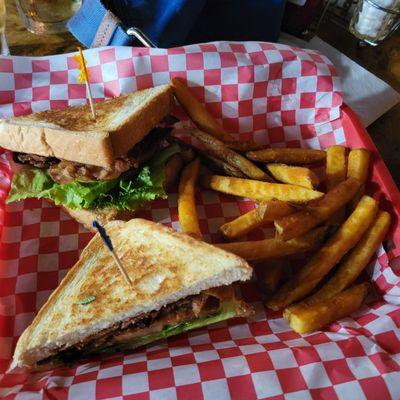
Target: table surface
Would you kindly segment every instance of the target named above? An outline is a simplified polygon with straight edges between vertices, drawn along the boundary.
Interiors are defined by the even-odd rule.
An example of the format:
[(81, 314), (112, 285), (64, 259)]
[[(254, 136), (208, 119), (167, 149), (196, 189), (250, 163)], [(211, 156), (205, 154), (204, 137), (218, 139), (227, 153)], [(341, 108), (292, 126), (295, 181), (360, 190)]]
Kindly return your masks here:
[[(400, 30), (378, 47), (360, 47), (357, 40), (346, 30), (329, 21), (325, 21), (321, 24), (318, 34), (322, 39), (389, 84), (396, 90), (400, 92)], [(6, 34), (11, 54), (37, 56), (64, 53), (75, 51), (79, 43), (69, 32), (58, 35), (35, 35), (29, 32), (23, 27), (22, 22), (18, 14), (13, 0), (6, 0), (7, 16)], [(400, 185), (400, 104), (398, 104), (368, 127), (368, 131), (398, 186)]]

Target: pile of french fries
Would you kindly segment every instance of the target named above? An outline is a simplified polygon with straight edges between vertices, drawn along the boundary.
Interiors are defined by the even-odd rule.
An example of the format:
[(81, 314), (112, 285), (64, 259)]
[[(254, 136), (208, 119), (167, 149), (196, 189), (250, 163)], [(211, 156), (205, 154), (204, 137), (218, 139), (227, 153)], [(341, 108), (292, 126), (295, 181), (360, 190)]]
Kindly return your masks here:
[[(198, 156), (184, 168), (180, 178), (178, 201), (179, 220), (183, 231), (200, 239), (201, 234), (196, 211), (195, 192), (198, 179), (203, 187), (231, 195), (253, 199), (257, 203), (254, 209), (221, 226), (220, 231), (227, 242), (215, 245), (247, 259), (254, 267), (258, 285), (266, 296), (266, 306), (274, 310), (283, 310), (283, 315), (294, 331), (302, 334), (319, 329), (332, 322), (345, 317), (359, 309), (368, 291), (369, 283), (356, 283), (357, 279), (368, 264), (389, 230), (391, 219), (387, 212), (379, 210), (376, 200), (365, 194), (365, 190), (370, 162), (370, 152), (365, 149), (350, 149), (337, 145), (329, 147), (326, 151), (296, 148), (262, 148), (253, 142), (237, 143), (196, 99), (180, 79), (176, 78), (172, 81), (177, 99), (198, 128), (189, 132), (203, 147), (196, 150)], [(274, 238), (248, 242), (242, 238), (252, 230), (273, 225), (276, 233)], [(309, 166), (314, 163), (325, 164), (325, 191), (320, 190), (320, 180)], [(200, 162), (215, 172), (199, 178)], [(299, 267), (299, 257), (307, 260)]]

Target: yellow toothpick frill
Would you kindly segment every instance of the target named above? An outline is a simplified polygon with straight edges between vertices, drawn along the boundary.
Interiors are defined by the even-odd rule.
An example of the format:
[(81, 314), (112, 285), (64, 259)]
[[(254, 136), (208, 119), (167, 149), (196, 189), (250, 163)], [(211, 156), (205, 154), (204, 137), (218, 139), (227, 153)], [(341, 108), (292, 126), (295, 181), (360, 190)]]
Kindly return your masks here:
[(73, 58), (77, 63), (79, 72), (78, 79), (79, 83), (83, 83), (84, 82), (86, 84), (87, 92), (89, 100), (93, 120), (96, 120), (96, 116), (93, 99), (90, 85), (89, 81), (90, 77), (90, 75), (86, 67), (87, 62), (80, 47), (78, 47), (79, 54), (74, 55)]

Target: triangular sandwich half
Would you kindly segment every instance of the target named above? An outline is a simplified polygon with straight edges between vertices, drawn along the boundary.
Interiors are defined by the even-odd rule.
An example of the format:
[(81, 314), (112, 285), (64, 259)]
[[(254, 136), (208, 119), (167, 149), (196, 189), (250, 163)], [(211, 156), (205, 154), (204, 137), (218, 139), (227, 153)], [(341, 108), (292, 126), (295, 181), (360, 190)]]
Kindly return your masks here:
[(249, 315), (252, 311), (251, 307), (234, 296), (233, 282), (249, 280), (253, 271), (246, 261), (237, 256), (159, 224), (141, 219), (134, 219), (128, 222), (113, 221), (105, 226), (117, 253), (121, 259), (133, 284), (133, 290), (123, 278), (109, 252), (97, 234), (83, 251), (79, 260), (68, 273), (18, 341), (13, 360), (19, 366), (31, 369), (44, 368), (60, 363), (72, 363), (101, 353), (135, 348), (166, 337), (233, 317)]
[(63, 109), (43, 111), (30, 115), (0, 120), (0, 146), (12, 152), (16, 170), (7, 202), (31, 198), (46, 198), (63, 207), (77, 220), (90, 229), (90, 222), (97, 217), (102, 223), (114, 219), (130, 219), (134, 211), (148, 201), (161, 197), (166, 197), (163, 185), (164, 181), (163, 173), (165, 165), (175, 153), (179, 152), (179, 145), (170, 146), (166, 139), (168, 130), (163, 122), (173, 110), (173, 93), (170, 85), (162, 85), (157, 87), (137, 91), (137, 92), (95, 103), (96, 121), (92, 116), (89, 105), (68, 107)]

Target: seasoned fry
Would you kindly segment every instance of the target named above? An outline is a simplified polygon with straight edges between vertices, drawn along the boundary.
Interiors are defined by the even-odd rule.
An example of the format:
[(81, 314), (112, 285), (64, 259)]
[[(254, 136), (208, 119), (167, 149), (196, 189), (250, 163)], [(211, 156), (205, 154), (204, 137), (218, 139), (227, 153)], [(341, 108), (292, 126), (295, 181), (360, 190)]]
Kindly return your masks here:
[(181, 78), (176, 77), (172, 79), (172, 83), (175, 95), (183, 109), (198, 127), (200, 129), (222, 140), (232, 141), (233, 139), (229, 133), (215, 120), (207, 110), (193, 95), (186, 86)]
[(175, 137), (174, 136), (173, 141), (178, 143), (181, 149), (180, 154), (185, 164), (188, 163), (194, 159), (196, 154), (200, 156), (204, 164), (212, 170), (217, 173), (222, 172), (228, 175), (242, 178), (246, 178), (246, 175), (242, 173), (239, 169), (223, 161), (218, 158), (212, 156), (206, 152), (187, 143)]
[(289, 214), (294, 212), (296, 210), (293, 206), (286, 202), (274, 199), (276, 200), (271, 200), (266, 202), (260, 203), (265, 205), (265, 210), (263, 216), (263, 223), (270, 222)]
[(236, 254), (249, 261), (262, 261), (276, 258), (280, 258), (288, 255), (305, 252), (316, 247), (320, 242), (324, 236), (326, 230), (325, 227), (320, 227), (299, 238), (294, 239), (289, 241), (285, 241), (275, 238), (256, 241), (239, 242), (216, 244), (214, 245), (218, 247)]
[(348, 316), (359, 309), (366, 295), (369, 286), (368, 283), (362, 283), (346, 290), (338, 294), (334, 297), (329, 298), (310, 306), (305, 305), (301, 305), (285, 309), (284, 313), (284, 317), (289, 323), (292, 329), (296, 332), (300, 334), (308, 333), (321, 328), (328, 324), (337, 320)]
[(257, 151), (251, 151), (246, 154), (248, 158), (254, 161), (260, 162), (271, 163), (282, 163), (292, 165), (300, 165), (312, 163), (324, 160), (326, 157), (326, 152), (322, 150), (309, 149), (293, 148), (271, 148)]
[(297, 185), (307, 188), (312, 189), (318, 186), (319, 182), (319, 178), (314, 172), (307, 168), (303, 167), (293, 166), (289, 166), (285, 164), (277, 164), (267, 164), (267, 168), (273, 177), (278, 181), (290, 184)]
[(345, 222), (339, 229), (308, 262), (295, 277), (283, 285), (281, 289), (267, 302), (267, 306), (275, 310), (281, 309), (303, 298), (309, 294), (332, 268), (336, 265), (347, 252), (356, 245), (375, 217), (377, 206), (376, 201), (372, 198), (368, 196), (364, 196), (360, 201), (356, 208)]
[(275, 199), (283, 201), (298, 203), (302, 203), (323, 197), (323, 193), (313, 190), (294, 185), (263, 182), (254, 180), (220, 176), (218, 175), (214, 175), (209, 177), (208, 177), (204, 184), (211, 189), (225, 193), (243, 197), (247, 197), (255, 200), (264, 201)]
[(367, 179), (369, 171), (370, 156), (370, 152), (365, 149), (354, 149), (350, 151), (348, 159), (348, 165), (347, 176), (352, 177), (358, 180), (361, 184), (360, 188), (358, 192), (354, 197), (351, 203), (351, 208), (354, 209), (358, 202), (360, 198), (364, 195), (365, 191), (365, 183)]
[(209, 152), (214, 156), (237, 168), (247, 176), (254, 179), (266, 181), (273, 181), (270, 177), (253, 163), (241, 155), (226, 147), (223, 142), (204, 132), (196, 129), (194, 129), (189, 132), (199, 140), (200, 140), (207, 150)]
[(348, 178), (346, 181), (342, 182), (331, 190), (323, 197), (314, 204), (306, 209), (276, 220), (274, 224), (277, 231), (278, 236), (284, 240), (288, 240), (301, 235), (307, 232), (329, 218), (352, 199), (359, 188), (359, 182), (353, 178)]
[(310, 297), (305, 300), (306, 305), (313, 305), (328, 298), (335, 296), (340, 292), (350, 286), (357, 278), (362, 271), (366, 266), (375, 252), (385, 237), (390, 227), (390, 215), (386, 212), (380, 211), (372, 224), (352, 251), (345, 258), (333, 276), (320, 290)]
[(327, 149), (326, 170), (326, 183), (328, 191), (332, 189), (340, 183), (346, 179), (346, 148), (338, 145), (334, 145)]
[(246, 178), (246, 175), (241, 172), (240, 170), (233, 166), (220, 159), (213, 156), (205, 152), (198, 150), (200, 154), (204, 164), (211, 170), (217, 173), (223, 173), (230, 176), (241, 178)]
[(182, 158), (180, 154), (175, 154), (169, 159), (165, 165), (164, 170), (164, 181), (163, 186), (165, 190), (168, 190), (176, 181), (178, 177), (179, 173), (182, 168), (183, 164)]
[(197, 237), (201, 237), (201, 233), (198, 221), (195, 200), (195, 184), (198, 176), (200, 164), (199, 158), (197, 158), (186, 166), (182, 172), (179, 185), (178, 204), (178, 212), (179, 220), (183, 232)]
[(284, 271), (285, 263), (281, 258), (276, 260), (269, 260), (263, 263), (255, 265), (255, 273), (257, 282), (257, 286), (265, 293), (269, 295), (276, 291), (282, 278)]
[[(328, 191), (332, 189), (340, 183), (346, 179), (347, 168), (346, 170), (346, 147), (335, 145), (328, 148), (327, 152), (326, 169), (326, 185)], [(333, 226), (338, 226), (344, 221), (345, 217), (345, 207), (341, 208), (328, 219), (327, 224)]]
[(361, 184), (365, 183), (367, 179), (369, 170), (370, 154), (369, 150), (363, 149), (354, 149), (350, 151), (348, 159), (348, 165), (347, 176), (355, 178), (359, 180)]
[(263, 225), (268, 222), (270, 222), (294, 212), (295, 208), (288, 203), (277, 200), (272, 200), (265, 202), (261, 202), (258, 207), (221, 226), (220, 230), (224, 237), (231, 240), (238, 238)]
[(258, 144), (251, 140), (247, 140), (249, 141), (225, 141), (225, 145), (229, 148), (240, 153), (245, 153), (250, 151), (254, 151), (262, 149), (262, 146)]
[(266, 207), (266, 203), (261, 203), (258, 207), (244, 214), (229, 222), (224, 224), (220, 227), (220, 231), (225, 238), (232, 240), (240, 237), (261, 226), (263, 222), (263, 216), (265, 213)]

